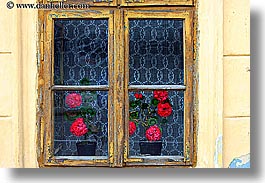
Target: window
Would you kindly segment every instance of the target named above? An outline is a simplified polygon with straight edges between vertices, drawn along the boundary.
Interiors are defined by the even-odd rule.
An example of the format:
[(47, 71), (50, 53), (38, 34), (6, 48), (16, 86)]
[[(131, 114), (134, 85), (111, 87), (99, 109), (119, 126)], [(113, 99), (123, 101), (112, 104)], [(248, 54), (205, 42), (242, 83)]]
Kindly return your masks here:
[[(101, 7), (93, 7), (84, 11), (48, 11), (39, 14), (44, 26), (40, 28), (40, 49), (43, 57), (39, 73), (44, 82), (39, 87), (39, 99), (43, 112), (40, 116), (41, 120), (42, 153), (40, 159), (42, 166), (106, 166), (115, 167), (138, 166), (193, 166), (195, 161), (194, 143), (195, 137), (193, 130), (195, 124), (193, 120), (194, 112), (193, 102), (197, 86), (193, 82), (193, 76), (196, 71), (193, 65), (193, 45), (194, 37), (193, 26), (194, 22), (192, 5), (188, 8), (166, 6), (156, 7), (147, 7), (156, 1), (122, 1), (120, 6), (115, 6), (116, 0), (112, 6)], [(190, 5), (191, 1), (168, 1), (174, 5)], [(83, 152), (84, 143), (89, 146), (90, 152)], [(133, 8), (138, 3), (143, 3), (144, 7)]]

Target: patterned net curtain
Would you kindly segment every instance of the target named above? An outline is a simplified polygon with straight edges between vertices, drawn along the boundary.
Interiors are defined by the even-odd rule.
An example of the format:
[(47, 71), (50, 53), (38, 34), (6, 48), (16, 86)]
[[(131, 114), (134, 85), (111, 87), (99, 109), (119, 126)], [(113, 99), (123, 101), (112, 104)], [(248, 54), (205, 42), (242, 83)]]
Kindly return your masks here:
[[(184, 85), (183, 25), (183, 21), (176, 19), (130, 19), (129, 68), (129, 85)], [(54, 85), (60, 85), (75, 86), (79, 85), (83, 78), (88, 78), (90, 85), (108, 85), (108, 19), (66, 19), (54, 21)], [(85, 139), (82, 137), (76, 137), (70, 131), (71, 122), (63, 115), (71, 109), (65, 104), (65, 99), (67, 95), (74, 92), (80, 94), (83, 98), (83, 103), (91, 105), (96, 111), (95, 117), (91, 122), (100, 129), (96, 136), (90, 137), (96, 139), (97, 143), (96, 156), (108, 156), (108, 91), (96, 91), (93, 100), (84, 98), (84, 96), (92, 91), (54, 91), (54, 152), (55, 156), (72, 156), (76, 155), (76, 142)], [(163, 144), (161, 156), (176, 155), (183, 156), (184, 130), (184, 93), (181, 91), (173, 91), (168, 91), (169, 99), (172, 105), (172, 114), (168, 119), (168, 124), (161, 126), (163, 133), (162, 138)], [(130, 148), (129, 155), (139, 155), (139, 142), (144, 138), (144, 128), (137, 128), (135, 134), (130, 137), (129, 142)], [(145, 95), (146, 102), (150, 102), (153, 92), (151, 91), (138, 91)], [(129, 92), (129, 97), (131, 101), (134, 97), (134, 92)]]
[[(54, 79), (54, 85), (63, 85), (74, 86), (79, 85), (83, 78), (87, 78), (90, 85), (108, 85), (108, 19), (67, 19), (65, 20), (56, 20), (54, 26)], [(54, 152), (55, 156), (71, 156), (76, 155), (76, 142), (84, 139), (84, 137), (77, 137), (70, 132), (70, 127), (73, 122), (65, 117), (65, 113), (71, 110), (66, 104), (66, 96), (72, 93), (76, 93), (82, 95), (82, 105), (77, 107), (76, 110), (78, 110), (84, 105), (89, 105), (97, 111), (91, 123), (96, 126), (99, 130), (97, 134), (90, 137), (86, 140), (90, 141), (97, 140), (96, 156), (108, 156), (108, 91), (98, 91), (94, 92), (88, 91), (58, 91), (54, 93)], [(95, 96), (93, 99), (85, 98), (85, 96), (89, 96), (92, 92)]]
[[(129, 22), (129, 72), (129, 85), (184, 85), (184, 65), (183, 61), (184, 57), (183, 52), (183, 21), (175, 19), (130, 19)], [(162, 130), (162, 149), (161, 156), (169, 156), (174, 155), (183, 156), (184, 130), (184, 95), (183, 91), (168, 91), (168, 96), (169, 100), (172, 105), (172, 114), (167, 118), (168, 122), (160, 126)], [(139, 142), (145, 140), (145, 129), (139, 124), (134, 134), (130, 136), (129, 143), (129, 155), (134, 156), (140, 155)], [(153, 91), (139, 91), (135, 92), (129, 92), (129, 97), (130, 101), (135, 99), (134, 93), (141, 93), (145, 98), (145, 102), (150, 104), (150, 101), (153, 96)]]

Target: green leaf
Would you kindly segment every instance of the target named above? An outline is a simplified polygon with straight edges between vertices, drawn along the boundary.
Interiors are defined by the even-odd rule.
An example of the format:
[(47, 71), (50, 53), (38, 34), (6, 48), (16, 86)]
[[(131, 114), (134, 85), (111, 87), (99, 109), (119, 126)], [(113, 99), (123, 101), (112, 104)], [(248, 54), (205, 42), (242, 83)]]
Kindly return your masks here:
[(96, 91), (92, 91), (91, 90), (90, 95), (93, 100), (96, 100), (97, 98), (97, 92)]
[[(152, 114), (156, 114), (157, 113), (156, 110), (151, 110), (150, 113)], [(156, 115), (155, 117), (157, 118)]]
[(157, 124), (157, 119), (153, 118), (149, 118), (151, 119), (148, 119), (148, 125), (151, 126)]
[(92, 117), (96, 115), (96, 111), (94, 109), (90, 108), (88, 108), (87, 111), (87, 113), (91, 115)]
[(80, 85), (89, 85), (90, 83), (90, 82), (87, 78), (83, 78), (80, 82)]
[[(85, 134), (90, 135), (92, 134), (92, 131), (89, 131)], [(86, 137), (85, 139), (87, 139)]]
[(64, 117), (66, 120), (73, 121), (78, 118), (80, 117), (80, 113), (77, 111), (68, 111), (64, 113)]
[(134, 111), (132, 112), (130, 112), (130, 118), (133, 119), (138, 119), (139, 113), (140, 112)]
[(92, 94), (92, 90), (91, 92), (83, 92), (82, 94), (82, 98), (83, 104), (89, 105), (89, 103), (91, 103), (97, 99), (97, 93), (93, 92)]
[(160, 101), (156, 99), (152, 99), (151, 102), (151, 103), (153, 106), (157, 106), (159, 102)]
[(99, 131), (96, 125), (91, 124), (89, 127), (91, 132), (94, 133), (98, 133)]
[(92, 110), (92, 112), (90, 114), (92, 117), (96, 115), (96, 110)]
[(139, 125), (139, 124), (138, 120), (134, 119), (129, 119), (129, 121), (131, 121), (135, 123), (136, 127), (140, 126)]
[(136, 105), (140, 106), (141, 102), (140, 100), (137, 100), (135, 101)]
[(64, 120), (69, 120), (68, 117), (66, 113), (64, 113)]
[(163, 118), (161, 122), (161, 124), (165, 124), (168, 123), (168, 120), (164, 118)]
[(162, 102), (165, 103), (169, 103), (172, 108), (172, 103), (171, 105), (170, 101), (168, 97), (165, 101)]
[(94, 94), (96, 95), (98, 93), (96, 91), (92, 91), (89, 93)]
[(81, 107), (80, 110), (81, 115), (83, 116), (87, 114), (87, 112), (88, 108), (84, 107)]
[(142, 103), (141, 108), (143, 109), (147, 109), (149, 105), (146, 103)]
[(130, 108), (134, 109), (138, 106), (137, 105), (135, 101), (130, 101), (130, 102), (129, 106), (130, 104)]

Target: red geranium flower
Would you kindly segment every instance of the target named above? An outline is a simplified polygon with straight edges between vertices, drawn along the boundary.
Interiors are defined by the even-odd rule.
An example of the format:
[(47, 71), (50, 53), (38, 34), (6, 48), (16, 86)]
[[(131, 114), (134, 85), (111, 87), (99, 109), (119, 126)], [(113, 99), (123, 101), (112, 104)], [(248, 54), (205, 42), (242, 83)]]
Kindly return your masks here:
[(134, 95), (136, 99), (142, 99), (143, 97), (144, 96), (140, 93), (135, 93)]
[(133, 135), (136, 130), (136, 126), (134, 122), (130, 121), (129, 122), (129, 134), (130, 136)]
[(150, 127), (146, 130), (146, 137), (148, 141), (157, 141), (161, 139), (162, 135), (160, 128), (156, 125), (154, 125)]
[(168, 97), (168, 92), (167, 91), (159, 90), (155, 90), (153, 93), (154, 98), (155, 98), (161, 102), (166, 100)]
[(70, 132), (76, 136), (81, 136), (87, 133), (88, 131), (86, 124), (84, 123), (84, 119), (82, 118), (77, 118), (72, 124), (70, 128)]
[(167, 116), (171, 115), (172, 112), (172, 108), (170, 104), (168, 103), (159, 103), (157, 107), (158, 109), (157, 113), (162, 117), (169, 117)]
[(67, 105), (71, 108), (74, 108), (80, 106), (82, 102), (82, 98), (80, 94), (76, 93), (70, 93), (72, 94), (68, 94), (66, 97), (66, 100), (65, 101)]

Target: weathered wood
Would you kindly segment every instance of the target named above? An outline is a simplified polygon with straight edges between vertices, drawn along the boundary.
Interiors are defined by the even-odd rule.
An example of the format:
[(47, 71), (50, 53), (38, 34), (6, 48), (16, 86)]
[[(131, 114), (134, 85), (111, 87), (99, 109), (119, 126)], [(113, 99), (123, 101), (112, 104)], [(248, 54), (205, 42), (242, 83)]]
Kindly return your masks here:
[(108, 158), (108, 156), (55, 156), (55, 159), (60, 160), (64, 159), (65, 160), (96, 160), (94, 159), (101, 160), (107, 160)]
[[(67, 86), (55, 85), (53, 84), (54, 62), (54, 48), (53, 41), (54, 37), (53, 32), (54, 27), (53, 23), (54, 19), (63, 18), (109, 18), (109, 48), (108, 52), (113, 53), (113, 10), (92, 10), (79, 12), (69, 11), (46, 11), (44, 17), (43, 23), (45, 24), (44, 37), (44, 60), (42, 60), (40, 64), (41, 72), (41, 80), (43, 80), (42, 85), (40, 85), (42, 93), (38, 94), (43, 96), (42, 111), (43, 109), (43, 119), (41, 119), (43, 126), (41, 126), (41, 134), (43, 141), (43, 155), (40, 155), (39, 160), (40, 166), (109, 166), (109, 160), (101, 160), (101, 158), (97, 159), (89, 160), (74, 160), (56, 159), (53, 154), (54, 138), (54, 126), (53, 111), (50, 107), (55, 105), (53, 104), (54, 100), (53, 91), (78, 90), (104, 90), (109, 91), (109, 99), (108, 103), (109, 110), (108, 117), (109, 120), (108, 125), (110, 130), (112, 123), (109, 121), (113, 121), (112, 116), (112, 109), (111, 105), (113, 100), (111, 98), (113, 90), (109, 89), (113, 87), (112, 71), (113, 59), (113, 54), (109, 54), (109, 77), (110, 81), (109, 85), (97, 86)], [(113, 136), (110, 135), (109, 142), (113, 141)], [(113, 152), (110, 145), (109, 153)]]
[[(186, 165), (191, 166), (194, 152), (193, 149), (193, 141), (195, 137), (192, 133), (194, 128), (193, 115), (194, 115), (193, 110), (193, 102), (195, 91), (193, 86), (194, 74), (196, 74), (196, 70), (194, 67), (194, 60), (193, 43), (194, 39), (193, 34), (193, 25), (194, 21), (193, 16), (193, 10), (191, 9), (171, 8), (165, 9), (147, 8), (149, 9), (140, 8), (136, 9), (124, 10), (125, 44), (124, 59), (125, 67), (125, 131), (124, 154), (124, 160), (127, 166), (137, 166), (160, 165), (171, 165), (169, 166)], [(182, 161), (171, 161), (170, 159), (157, 157), (156, 158), (148, 157), (136, 156), (130, 157), (128, 153), (129, 153), (129, 134), (128, 129), (129, 129), (127, 121), (129, 121), (129, 91), (136, 90), (153, 90), (155, 89), (178, 90), (184, 90), (184, 135), (184, 157)], [(137, 18), (155, 18), (180, 19), (184, 21), (184, 26), (183, 30), (184, 40), (184, 85), (129, 85), (129, 19), (134, 19)]]
[(121, 6), (141, 6), (158, 5), (179, 5), (192, 6), (193, 4), (193, 0), (166, 0), (162, 1), (152, 0), (120, 0), (121, 2)]
[(115, 132), (114, 128), (115, 128), (114, 120), (115, 114), (114, 115), (115, 108), (114, 110), (115, 105), (114, 92), (115, 91), (114, 87), (115, 81), (114, 73), (114, 69), (115, 63), (114, 65), (115, 60), (114, 53), (115, 53), (114, 48), (114, 12), (115, 11), (111, 10), (109, 16), (108, 31), (109, 29), (108, 38), (108, 75), (109, 81), (108, 104), (108, 144), (109, 142), (108, 149), (109, 156), (108, 159), (108, 164), (113, 164), (114, 162), (115, 156), (114, 158), (115, 152), (114, 144), (115, 142)]
[(114, 138), (113, 136), (114, 142), (114, 155), (113, 153), (114, 160), (112, 165), (109, 166), (116, 167), (122, 167), (123, 165), (123, 158), (124, 136), (124, 122), (125, 124), (124, 117), (124, 76), (123, 72), (124, 74), (123, 49), (124, 45), (123, 36), (123, 30), (122, 23), (123, 15), (123, 11), (119, 9), (114, 12), (115, 19), (114, 24), (115, 30), (114, 39), (115, 41), (114, 46), (115, 50), (113, 54), (115, 62), (114, 66), (114, 70), (113, 77), (115, 82), (114, 83), (113, 93), (114, 95), (114, 107), (113, 105), (114, 113), (114, 118), (113, 122), (114, 126)]
[(117, 4), (118, 0), (77, 0), (79, 1), (73, 0), (43, 0), (45, 4), (46, 3), (47, 4), (51, 2), (54, 4), (62, 2), (70, 4), (77, 4), (77, 3), (81, 4), (85, 4), (88, 6), (86, 6), (87, 8), (93, 6), (97, 7), (98, 6), (104, 6), (106, 7), (117, 6)]
[[(45, 30), (44, 39), (43, 58), (40, 68), (40, 79), (39, 87), (42, 93), (43, 99), (42, 107), (43, 111), (43, 116), (41, 119), (41, 139), (43, 139), (43, 156), (39, 157), (40, 166), (108, 166), (115, 167), (134, 166), (173, 166), (191, 166), (193, 162), (191, 161), (194, 154), (193, 147), (193, 127), (193, 103), (194, 95), (193, 78), (196, 71), (193, 66), (193, 40), (193, 7), (185, 7), (181, 8), (177, 7), (163, 7), (159, 8), (153, 7), (139, 8), (135, 9), (131, 8), (118, 8), (110, 7), (103, 10), (99, 8), (94, 8), (84, 11), (46, 11), (44, 18)], [(109, 81), (108, 85), (71, 86), (59, 85), (54, 85), (53, 80), (54, 67), (53, 54), (54, 47), (53, 42), (53, 20), (56, 18), (109, 18), (109, 41), (108, 53)], [(185, 134), (184, 157), (169, 157), (165, 156), (157, 157), (144, 157), (140, 156), (134, 157), (129, 157), (129, 128), (127, 122), (129, 118), (129, 91), (140, 90), (159, 90), (159, 89), (184, 91), (184, 95), (185, 111), (184, 115), (185, 127)], [(184, 49), (185, 53), (184, 66), (184, 85), (144, 85), (128, 85), (129, 81), (129, 18), (169, 18), (180, 19), (184, 21)], [(74, 90), (91, 91), (108, 91), (108, 148), (109, 155), (107, 159), (100, 157), (80, 157), (76, 156), (70, 157), (57, 157), (53, 155), (53, 111), (50, 106), (53, 106), (53, 91), (72, 91)]]
[(54, 91), (107, 91), (109, 90), (109, 86), (107, 85), (97, 85), (81, 86), (67, 86), (59, 85), (55, 85), (51, 87), (51, 90)]

